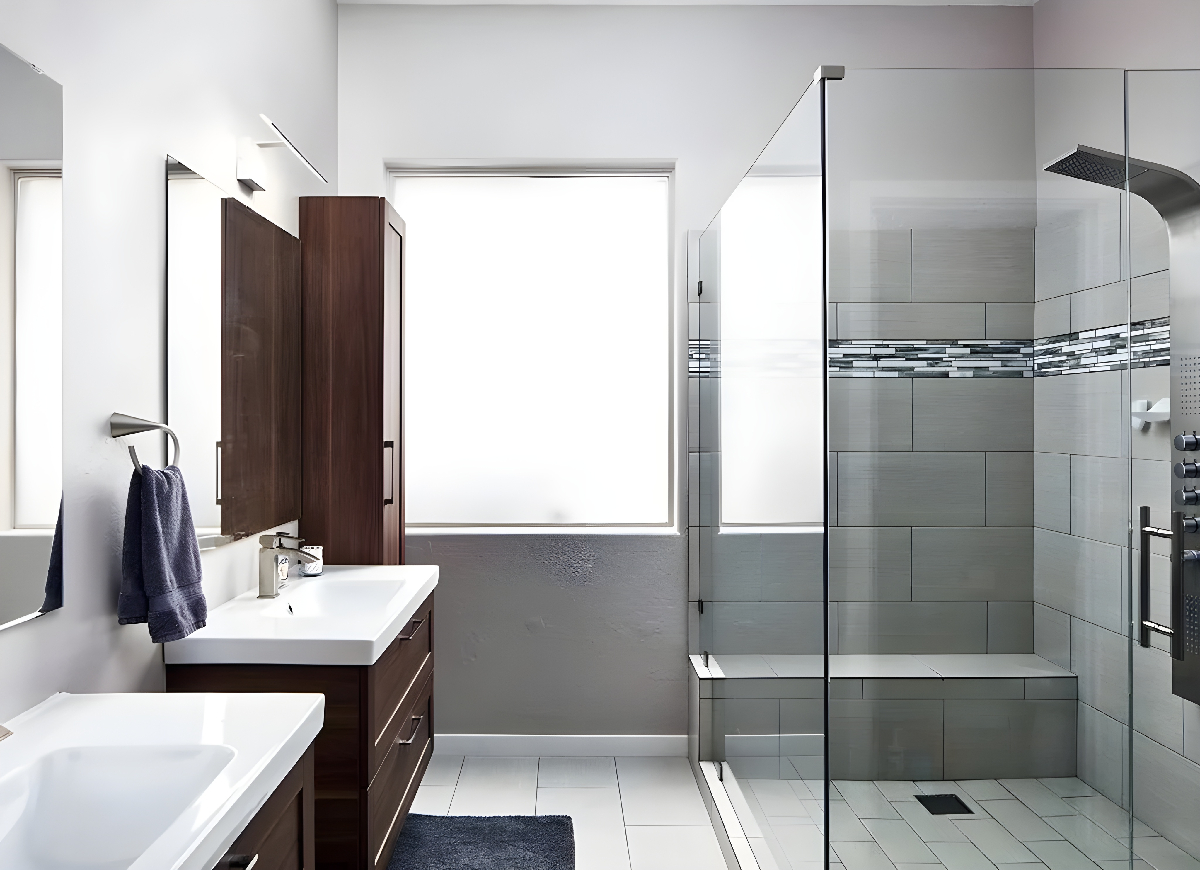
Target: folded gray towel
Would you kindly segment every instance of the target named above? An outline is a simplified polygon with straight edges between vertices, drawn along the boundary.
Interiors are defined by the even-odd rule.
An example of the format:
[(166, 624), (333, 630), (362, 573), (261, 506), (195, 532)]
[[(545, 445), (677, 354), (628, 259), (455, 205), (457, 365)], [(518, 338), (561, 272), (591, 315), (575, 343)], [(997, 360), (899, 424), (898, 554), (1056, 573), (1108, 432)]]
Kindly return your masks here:
[(128, 495), (122, 558), (122, 581), (118, 604), (119, 624), (148, 622), (152, 642), (167, 642), (183, 638), (206, 624), (207, 606), (201, 583), (202, 574), (198, 545), (182, 474), (177, 467), (171, 466), (161, 471), (142, 465), (141, 473), (133, 472)]

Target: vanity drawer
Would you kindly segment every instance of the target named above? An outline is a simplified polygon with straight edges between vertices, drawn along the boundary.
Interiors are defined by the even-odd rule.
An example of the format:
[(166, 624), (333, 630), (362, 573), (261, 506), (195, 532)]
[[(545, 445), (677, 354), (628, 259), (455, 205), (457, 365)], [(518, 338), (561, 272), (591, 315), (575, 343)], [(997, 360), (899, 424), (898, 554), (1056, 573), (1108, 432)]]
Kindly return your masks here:
[(368, 780), (375, 776), (398, 733), (408, 727), (403, 712), (413, 706), (416, 694), (429, 678), (433, 668), (433, 593), (416, 610), (412, 619), (368, 671), (366, 703), (368, 743)]
[(395, 737), (367, 793), (367, 819), (368, 867), (376, 870), (387, 866), (396, 837), (403, 824), (433, 751), (432, 730), (432, 695), (433, 683), (432, 673), (420, 690), (412, 706), (405, 709), (403, 727)]
[(314, 831), (314, 751), (311, 745), (215, 866), (214, 870), (236, 870), (253, 865), (254, 870), (316, 870)]

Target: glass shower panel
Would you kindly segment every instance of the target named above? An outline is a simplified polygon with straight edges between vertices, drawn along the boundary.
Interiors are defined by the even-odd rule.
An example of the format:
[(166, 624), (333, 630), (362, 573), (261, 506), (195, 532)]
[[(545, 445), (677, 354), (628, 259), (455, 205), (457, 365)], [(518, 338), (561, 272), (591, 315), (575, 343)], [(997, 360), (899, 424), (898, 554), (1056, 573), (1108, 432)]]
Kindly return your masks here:
[(1149, 525), (1172, 530), (1171, 539), (1149, 535), (1148, 559), (1136, 540), (1135, 577), (1149, 561), (1146, 613), (1137, 594), (1133, 599), (1135, 627), (1144, 621), (1173, 630), (1172, 636), (1147, 627), (1132, 646), (1134, 682), (1128, 733), (1132, 786), (1123, 795), (1134, 814), (1134, 855), (1154, 866), (1195, 866), (1200, 854), (1200, 834), (1194, 821), (1200, 801), (1200, 648), (1197, 619), (1198, 580), (1195, 563), (1179, 558), (1200, 544), (1187, 521), (1200, 513), (1186, 495), (1198, 485), (1188, 478), (1198, 457), (1187, 437), (1200, 427), (1193, 374), (1200, 352), (1196, 326), (1200, 321), (1200, 274), (1198, 266), (1200, 188), (1200, 107), (1194, 98), (1200, 87), (1200, 71), (1128, 71), (1127, 76), (1129, 185), (1131, 364), (1129, 395), (1134, 413), (1157, 406), (1166, 414), (1145, 413), (1133, 423), (1131, 480), (1133, 510), (1148, 510)]
[(693, 663), (704, 678), (699, 693), (699, 761), (713, 763), (718, 781), (737, 812), (746, 847), (781, 867), (788, 861), (777, 839), (745, 833), (769, 827), (768, 810), (785, 805), (807, 824), (789, 848), (804, 852), (806, 862), (822, 861), (821, 810), (824, 774), (824, 694), (823, 673), (825, 472), (824, 363), (824, 233), (821, 125), (821, 82), (807, 91), (697, 243), (698, 279), (690, 301), (691, 473), (690, 514), (691, 568), (697, 612)]
[(836, 311), (829, 343), (829, 455), (835, 494), (829, 522), (829, 859), (847, 865), (1043, 863), (1052, 867), (1129, 860), (1127, 812), (1121, 798), (1128, 772), (1127, 731), (1130, 689), (1129, 334), (1125, 230), (1129, 225), (1122, 191), (1042, 169), (1084, 141), (1123, 154), (1123, 83), (1120, 71), (943, 70), (853, 70), (828, 93), (829, 301)]

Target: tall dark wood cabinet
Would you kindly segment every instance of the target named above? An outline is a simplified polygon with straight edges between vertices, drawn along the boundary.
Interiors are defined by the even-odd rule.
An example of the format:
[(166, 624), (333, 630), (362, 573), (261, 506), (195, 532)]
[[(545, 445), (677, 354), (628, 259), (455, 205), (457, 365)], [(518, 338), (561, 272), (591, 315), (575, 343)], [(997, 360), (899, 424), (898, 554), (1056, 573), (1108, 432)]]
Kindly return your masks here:
[(303, 505), (299, 532), (309, 543), (324, 545), (324, 560), (330, 564), (403, 564), (402, 342), (403, 312), (404, 222), (384, 199), (373, 197), (301, 197), (300, 202), (301, 271), (303, 303), (303, 425)]

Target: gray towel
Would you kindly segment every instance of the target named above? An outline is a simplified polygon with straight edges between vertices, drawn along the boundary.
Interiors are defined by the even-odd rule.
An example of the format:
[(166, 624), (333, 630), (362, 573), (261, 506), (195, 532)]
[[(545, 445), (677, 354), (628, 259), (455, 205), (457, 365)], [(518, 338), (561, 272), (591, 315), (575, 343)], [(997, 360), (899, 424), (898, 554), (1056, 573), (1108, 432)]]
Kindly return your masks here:
[(198, 545), (182, 474), (175, 465), (160, 471), (143, 465), (140, 473), (133, 472), (128, 495), (122, 558), (122, 581), (118, 604), (119, 624), (148, 622), (152, 642), (167, 642), (183, 638), (206, 624), (207, 606), (201, 584), (202, 573)]

